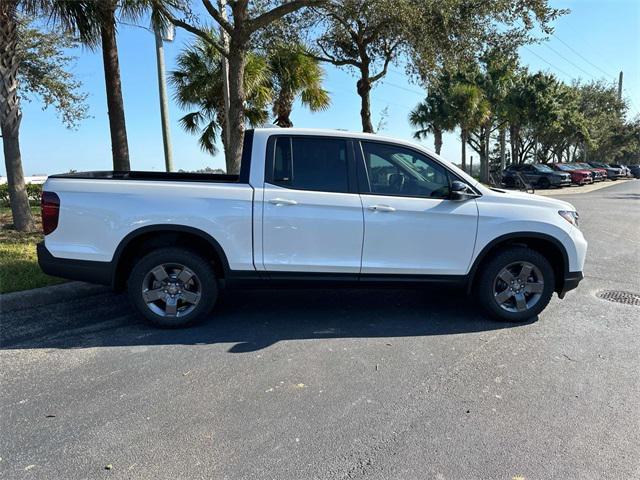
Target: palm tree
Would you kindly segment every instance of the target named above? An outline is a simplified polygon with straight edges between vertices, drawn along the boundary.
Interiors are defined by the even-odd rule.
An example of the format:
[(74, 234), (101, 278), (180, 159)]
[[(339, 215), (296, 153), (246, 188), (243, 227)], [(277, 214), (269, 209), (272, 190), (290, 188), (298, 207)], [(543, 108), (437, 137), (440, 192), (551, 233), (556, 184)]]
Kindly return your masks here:
[(274, 91), (273, 114), (275, 118), (274, 123), (281, 127), (292, 127), (293, 124), (290, 117), (295, 99), (299, 97), (302, 104), (306, 106), (313, 112), (326, 109), (330, 104), (330, 98), (328, 92), (322, 88), (324, 73), (317, 60), (311, 57), (303, 46), (299, 44), (291, 46), (280, 44), (270, 52), (268, 57)]
[[(130, 169), (129, 154), (117, 43), (117, 17), (121, 20), (137, 21), (151, 7), (151, 0), (42, 0), (23, 0), (29, 9), (36, 9), (48, 16), (55, 22), (77, 34), (83, 44), (94, 50), (100, 44), (102, 53), (112, 150), (113, 166), (114, 170), (126, 171)], [(158, 23), (161, 17), (155, 13), (152, 17)]]
[[(218, 50), (209, 42), (199, 39), (194, 45), (183, 50), (177, 58), (177, 70), (170, 72), (169, 79), (175, 90), (175, 99), (183, 109), (197, 108), (182, 117), (179, 121), (186, 131), (199, 135), (199, 144), (203, 150), (213, 155), (217, 152), (216, 141), (219, 135), (226, 150), (224, 130), (224, 107), (222, 77), (222, 58)], [(267, 122), (269, 114), (266, 109), (272, 98), (268, 64), (264, 57), (250, 53), (244, 71), (244, 89), (247, 101), (244, 111), (245, 121), (251, 125), (257, 125)]]
[(455, 127), (455, 122), (451, 114), (450, 109), (442, 89), (435, 88), (430, 90), (424, 101), (419, 103), (409, 115), (409, 121), (412, 126), (419, 129), (414, 132), (414, 138), (418, 139), (422, 139), (430, 134), (434, 134), (434, 145), (436, 153), (440, 154), (442, 143), (442, 136), (445, 131), (452, 131)]
[(481, 89), (475, 85), (465, 82), (454, 83), (450, 90), (450, 94), (451, 112), (456, 124), (459, 126), (461, 134), (461, 163), (462, 169), (466, 171), (466, 147), (468, 140), (469, 131), (485, 123), (488, 119), (491, 113), (491, 108)]

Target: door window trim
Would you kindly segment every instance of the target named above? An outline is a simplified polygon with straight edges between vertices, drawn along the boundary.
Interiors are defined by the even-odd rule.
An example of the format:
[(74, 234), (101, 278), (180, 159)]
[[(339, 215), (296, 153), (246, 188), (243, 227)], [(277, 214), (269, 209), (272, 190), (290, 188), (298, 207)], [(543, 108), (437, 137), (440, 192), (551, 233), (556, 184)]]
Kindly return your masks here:
[(358, 189), (359, 193), (369, 195), (408, 198), (415, 198), (435, 200), (452, 200), (449, 198), (435, 198), (422, 195), (394, 194), (373, 192), (371, 186), (368, 169), (367, 170), (362, 142), (381, 144), (388, 147), (393, 147), (405, 149), (425, 157), (446, 171), (450, 188), (453, 181), (461, 181), (470, 187), (477, 195), (482, 196), (482, 193), (472, 186), (444, 164), (425, 152), (415, 148), (401, 144), (372, 139), (355, 139), (358, 145), (355, 149), (356, 154)]
[[(302, 135), (282, 133), (280, 134), (270, 135), (267, 141), (265, 160), (264, 182), (284, 189), (302, 191), (312, 191), (326, 193), (353, 194), (358, 194), (358, 185), (356, 171), (356, 163), (354, 142), (354, 138), (340, 136), (318, 135)], [(347, 147), (347, 191), (340, 192), (296, 187), (283, 185), (274, 181), (273, 177), (275, 161), (275, 145), (278, 138), (288, 138), (291, 142), (291, 152), (293, 156), (293, 147), (292, 143), (294, 138), (311, 139), (341, 140), (345, 142)], [(294, 163), (292, 163), (292, 171), (293, 173)]]

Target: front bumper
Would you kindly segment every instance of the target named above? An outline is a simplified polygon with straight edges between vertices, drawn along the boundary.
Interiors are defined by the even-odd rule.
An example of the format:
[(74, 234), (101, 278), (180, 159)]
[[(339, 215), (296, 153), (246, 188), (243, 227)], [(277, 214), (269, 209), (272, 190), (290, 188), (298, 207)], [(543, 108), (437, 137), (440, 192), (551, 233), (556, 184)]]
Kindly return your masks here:
[(584, 277), (583, 272), (568, 272), (565, 276), (564, 281), (558, 292), (558, 297), (563, 299), (567, 292), (576, 288)]
[(570, 177), (568, 178), (552, 178), (550, 183), (554, 186), (564, 186), (571, 185), (571, 179)]
[(86, 282), (111, 286), (113, 284), (114, 272), (114, 266), (112, 262), (104, 262), (81, 260), (69, 259), (54, 257), (48, 250), (43, 242), (37, 243), (37, 251), (38, 263), (42, 271), (46, 274), (67, 279), (84, 281)]

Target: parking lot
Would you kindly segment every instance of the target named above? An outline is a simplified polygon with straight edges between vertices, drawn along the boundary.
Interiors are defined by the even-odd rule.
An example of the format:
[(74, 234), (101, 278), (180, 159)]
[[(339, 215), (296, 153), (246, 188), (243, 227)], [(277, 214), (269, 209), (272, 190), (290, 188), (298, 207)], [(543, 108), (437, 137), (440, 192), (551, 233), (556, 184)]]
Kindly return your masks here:
[(2, 313), (0, 473), (6, 478), (70, 479), (93, 478), (222, 478), (299, 479), (303, 478), (530, 479), (567, 479), (640, 478), (640, 306), (612, 303), (596, 297), (601, 290), (619, 290), (640, 294), (640, 181), (635, 180), (583, 194), (564, 194), (561, 199), (573, 203), (581, 214), (581, 226), (590, 244), (583, 284), (561, 301), (556, 296), (537, 321), (526, 324), (501, 324), (485, 319), (470, 300), (455, 290), (316, 290), (228, 292), (210, 321), (188, 330), (152, 330), (133, 315), (124, 296), (106, 292), (57, 304)]

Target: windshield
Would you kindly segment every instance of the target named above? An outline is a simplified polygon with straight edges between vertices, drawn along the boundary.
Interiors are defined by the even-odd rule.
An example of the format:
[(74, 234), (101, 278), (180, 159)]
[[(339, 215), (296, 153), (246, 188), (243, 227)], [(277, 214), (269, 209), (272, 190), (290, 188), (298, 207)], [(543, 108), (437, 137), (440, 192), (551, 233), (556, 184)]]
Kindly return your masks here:
[(549, 167), (545, 165), (536, 165), (533, 167), (537, 170), (541, 172), (553, 172), (553, 170)]
[(557, 165), (557, 168), (563, 171), (571, 171), (575, 168), (568, 165)]

